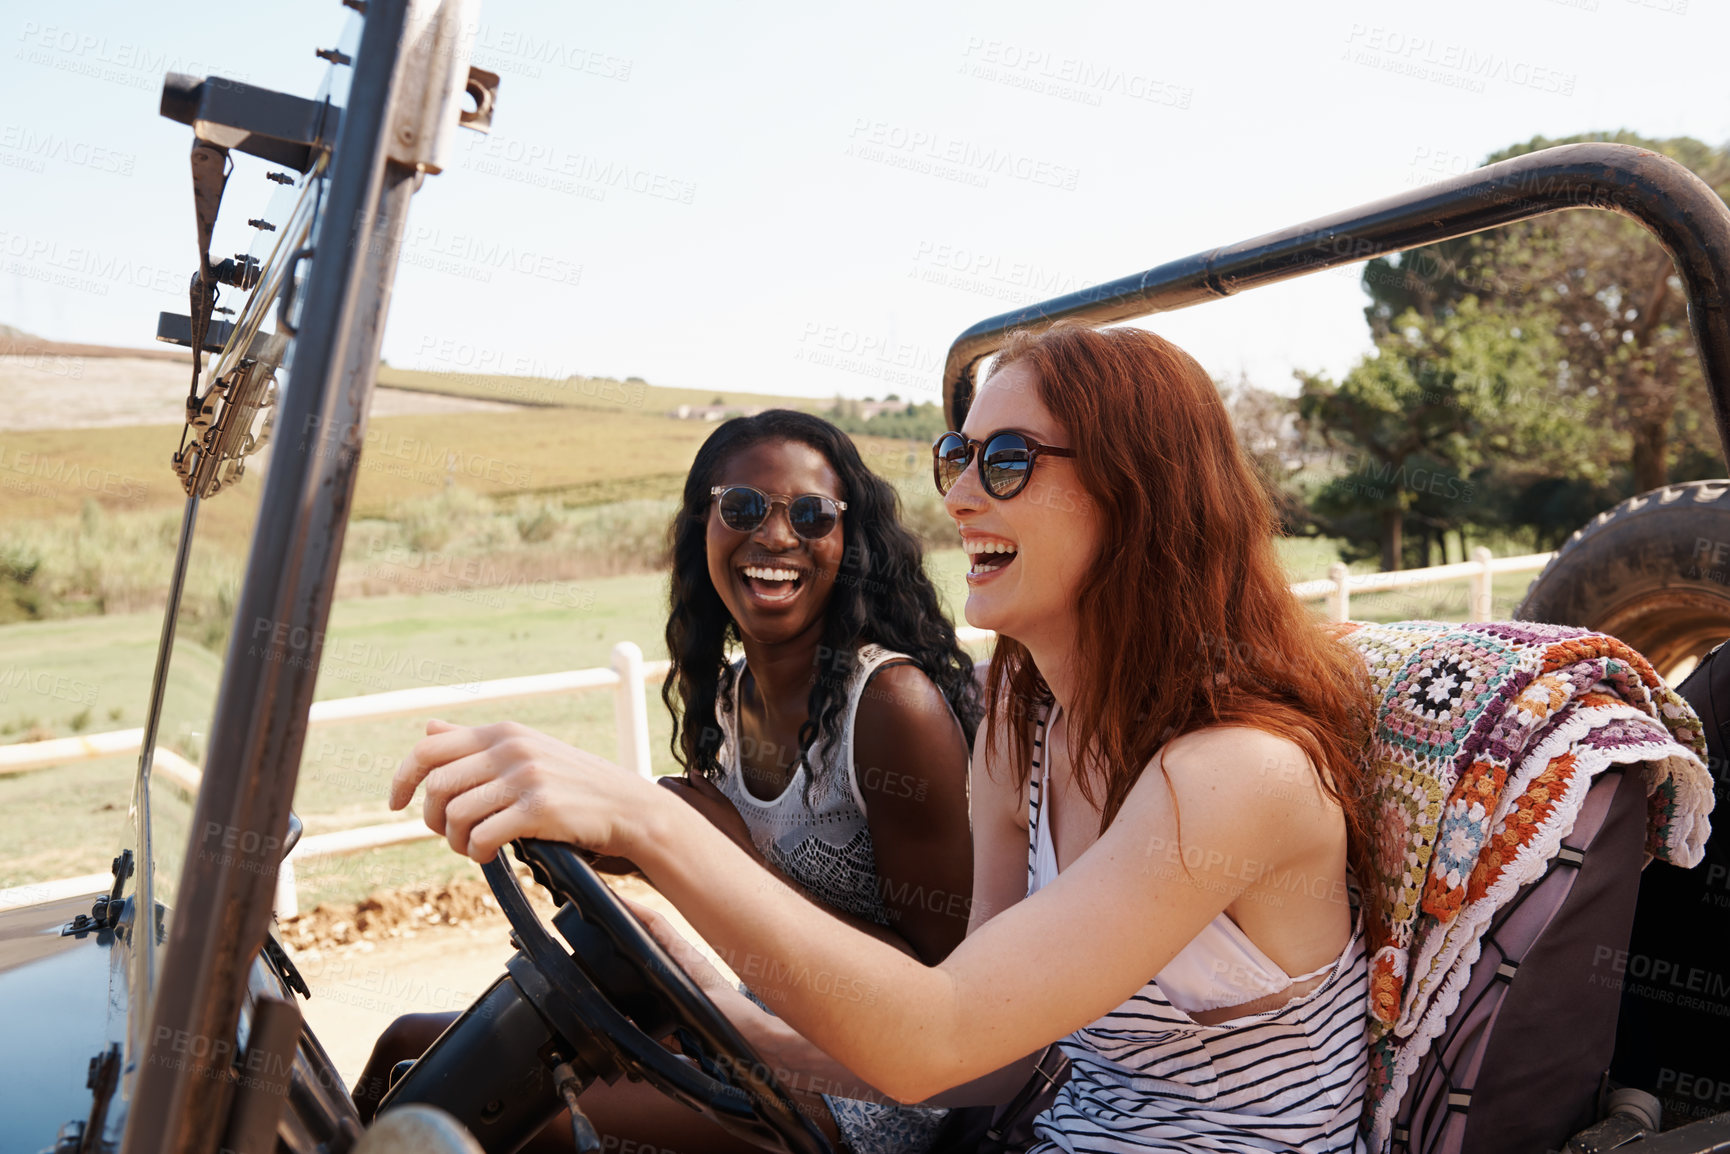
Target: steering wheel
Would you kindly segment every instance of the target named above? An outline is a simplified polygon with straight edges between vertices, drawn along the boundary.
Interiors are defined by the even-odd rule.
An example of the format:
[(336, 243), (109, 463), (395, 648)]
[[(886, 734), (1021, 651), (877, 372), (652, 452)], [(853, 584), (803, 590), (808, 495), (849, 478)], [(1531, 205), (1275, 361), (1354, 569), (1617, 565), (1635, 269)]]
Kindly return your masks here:
[[(564, 903), (552, 920), (573, 951), (569, 952), (551, 936), (529, 904), (501, 853), (482, 869), (511, 926), (519, 951), (495, 985), (462, 1015), (390, 1090), (379, 1110), (417, 1100), (446, 1107), (483, 1139), (489, 1132), (528, 1136), (594, 1078), (644, 1080), (746, 1141), (785, 1154), (833, 1154), (828, 1140), (799, 1109), (755, 1050), (570, 845), (542, 840), (521, 840), (512, 846), (540, 882)], [(676, 1054), (655, 1040), (674, 1034), (684, 1054)], [(558, 1093), (548, 1094), (546, 1072), (552, 1067)], [(526, 1074), (522, 1060), (535, 1055)]]

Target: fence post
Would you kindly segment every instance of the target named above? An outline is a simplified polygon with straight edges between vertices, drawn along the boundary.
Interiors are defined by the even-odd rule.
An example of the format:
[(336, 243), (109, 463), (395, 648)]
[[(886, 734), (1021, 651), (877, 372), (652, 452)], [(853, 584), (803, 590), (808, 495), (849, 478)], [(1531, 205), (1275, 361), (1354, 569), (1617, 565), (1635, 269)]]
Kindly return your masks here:
[(275, 894), (275, 914), (279, 920), (291, 918), (299, 914), (295, 866), (292, 856), (285, 856), (279, 863)]
[(645, 778), (653, 777), (650, 760), (643, 654), (638, 644), (624, 640), (613, 647), (610, 666), (621, 678), (616, 690), (615, 709), (619, 764)]
[(1470, 579), (1471, 605), (1469, 620), (1483, 622), (1493, 620), (1493, 586), (1492, 553), (1487, 547), (1480, 545), (1472, 549), (1472, 560), (1481, 567), (1481, 571), (1472, 575)]
[(1328, 578), (1335, 583), (1335, 588), (1328, 596), (1330, 619), (1337, 621), (1344, 621), (1349, 619), (1349, 590), (1347, 585), (1349, 574), (1347, 566), (1339, 561), (1329, 566)]

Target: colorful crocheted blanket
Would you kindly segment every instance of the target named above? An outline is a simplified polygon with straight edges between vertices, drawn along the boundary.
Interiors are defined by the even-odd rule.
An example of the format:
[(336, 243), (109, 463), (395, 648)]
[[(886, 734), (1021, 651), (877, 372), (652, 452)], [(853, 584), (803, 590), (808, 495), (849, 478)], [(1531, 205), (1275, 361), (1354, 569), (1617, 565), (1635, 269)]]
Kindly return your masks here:
[(1370, 1072), (1363, 1130), (1371, 1152), (1387, 1149), (1392, 1122), (1413, 1071), (1452, 1015), (1492, 915), (1523, 885), (1539, 877), (1572, 827), (1594, 776), (1612, 764), (1642, 764), (1648, 792), (1648, 854), (1688, 868), (1701, 859), (1713, 796), (1699, 720), (1641, 656), (1614, 638), (1578, 629), (1524, 622), (1459, 625), (1404, 621), (1392, 625), (1347, 624), (1345, 639), (1364, 656), (1380, 700), (1370, 778), (1373, 876), (1358, 881), (1378, 894), (1382, 912), (1365, 927), (1370, 961)]

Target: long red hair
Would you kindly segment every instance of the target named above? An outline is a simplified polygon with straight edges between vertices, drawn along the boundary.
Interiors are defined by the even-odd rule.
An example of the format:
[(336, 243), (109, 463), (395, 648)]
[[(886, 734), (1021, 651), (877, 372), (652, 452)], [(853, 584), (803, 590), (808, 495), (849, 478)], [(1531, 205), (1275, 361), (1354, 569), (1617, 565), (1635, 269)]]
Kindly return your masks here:
[[(1108, 826), (1159, 746), (1174, 737), (1211, 725), (1240, 725), (1268, 731), (1296, 743), (1320, 770), (1323, 788), (1344, 809), (1354, 866), (1367, 837), (1363, 789), (1373, 704), (1362, 661), (1294, 599), (1274, 545), (1278, 525), (1271, 499), (1237, 439), (1216, 386), (1196, 361), (1169, 342), (1145, 330), (1060, 324), (1039, 334), (1014, 333), (992, 371), (1019, 363), (1035, 370), (1038, 397), (1063, 427), (1081, 484), (1101, 522), (1101, 547), (1076, 594), (1081, 665), (1068, 715), (1077, 786)], [(1006, 636), (998, 641), (989, 669), (989, 725), (1007, 722), (1016, 783), (1026, 787), (1032, 742), (1024, 711), (1050, 694), (1024, 647)]]

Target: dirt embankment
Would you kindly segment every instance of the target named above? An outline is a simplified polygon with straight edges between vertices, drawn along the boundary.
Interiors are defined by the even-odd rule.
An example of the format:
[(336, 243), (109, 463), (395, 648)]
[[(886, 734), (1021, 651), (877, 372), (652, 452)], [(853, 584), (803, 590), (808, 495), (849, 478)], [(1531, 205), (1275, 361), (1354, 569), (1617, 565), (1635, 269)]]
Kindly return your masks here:
[[(447, 884), (409, 887), (374, 894), (357, 903), (322, 903), (308, 912), (279, 922), (276, 935), (287, 946), (298, 952), (318, 952), (415, 936), (424, 931), (503, 924), (504, 918), (487, 884), (461, 878)], [(525, 888), (538, 911), (549, 916), (553, 908), (538, 888)]]

